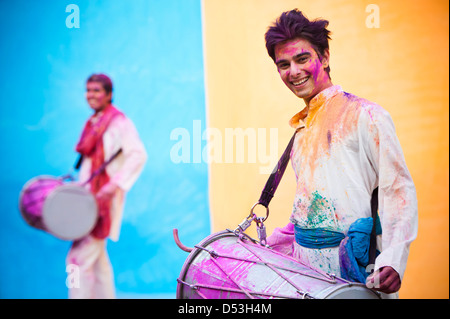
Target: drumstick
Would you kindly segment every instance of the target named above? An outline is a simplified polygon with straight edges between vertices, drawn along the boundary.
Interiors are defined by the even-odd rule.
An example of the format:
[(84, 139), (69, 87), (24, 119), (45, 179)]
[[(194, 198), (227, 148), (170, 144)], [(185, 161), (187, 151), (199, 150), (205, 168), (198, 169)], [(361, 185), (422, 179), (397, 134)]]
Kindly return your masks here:
[(74, 167), (75, 170), (79, 170), (80, 167), (83, 160), (83, 156), (84, 155), (80, 154), (76, 163)]
[(90, 178), (81, 185), (85, 185), (89, 183), (92, 179), (103, 171), (109, 163), (113, 161), (122, 151), (122, 149), (120, 149), (113, 155), (112, 155), (110, 159), (102, 164), (95, 172), (91, 174)]
[(179, 239), (178, 235), (178, 231), (177, 229), (173, 229), (173, 234), (175, 242), (180, 249), (182, 249), (182, 250), (190, 253), (193, 249), (193, 248), (188, 247), (182, 244), (180, 240)]

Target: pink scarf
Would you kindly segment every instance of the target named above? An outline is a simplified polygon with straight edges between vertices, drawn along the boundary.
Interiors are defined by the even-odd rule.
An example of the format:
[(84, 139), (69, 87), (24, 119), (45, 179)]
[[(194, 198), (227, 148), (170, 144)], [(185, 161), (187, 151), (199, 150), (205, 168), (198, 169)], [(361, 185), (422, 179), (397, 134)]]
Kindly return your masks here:
[[(89, 118), (85, 125), (79, 142), (76, 147), (76, 151), (86, 157), (90, 157), (92, 162), (91, 169), (91, 174), (98, 170), (99, 168), (104, 162), (103, 135), (113, 118), (118, 115), (124, 115), (119, 111), (111, 104), (110, 104), (102, 110), (100, 116), (94, 119), (95, 114)], [(101, 200), (97, 199), (99, 214), (97, 222), (91, 233), (94, 237), (101, 239), (106, 238), (109, 234), (111, 223), (111, 218), (110, 214), (111, 204), (111, 200)], [(109, 182), (109, 177), (105, 169), (101, 173), (96, 176), (90, 181), (91, 191), (95, 196), (101, 188), (101, 187)]]

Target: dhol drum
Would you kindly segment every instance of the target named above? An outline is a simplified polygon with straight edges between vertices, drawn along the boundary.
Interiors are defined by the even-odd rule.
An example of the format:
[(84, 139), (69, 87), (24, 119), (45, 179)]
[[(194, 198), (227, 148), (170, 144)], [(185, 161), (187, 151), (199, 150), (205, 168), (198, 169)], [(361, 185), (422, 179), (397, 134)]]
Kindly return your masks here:
[(184, 264), (179, 277), (176, 297), (180, 299), (247, 299), (260, 298), (267, 299), (276, 298), (303, 299), (307, 298), (324, 299), (381, 299), (380, 294), (359, 283), (354, 283), (309, 267), (288, 256), (261, 245), (256, 242), (246, 235), (239, 235), (229, 230), (209, 235), (193, 249)]
[(72, 182), (64, 182), (62, 178), (58, 178), (51, 176), (42, 175), (29, 180), (24, 186), (21, 191), (19, 199), (19, 208), (22, 215), (26, 222), (32, 227), (43, 230), (63, 240), (77, 240), (89, 234), (94, 227), (98, 216), (98, 212), (97, 203), (94, 196), (86, 189), (80, 185)]

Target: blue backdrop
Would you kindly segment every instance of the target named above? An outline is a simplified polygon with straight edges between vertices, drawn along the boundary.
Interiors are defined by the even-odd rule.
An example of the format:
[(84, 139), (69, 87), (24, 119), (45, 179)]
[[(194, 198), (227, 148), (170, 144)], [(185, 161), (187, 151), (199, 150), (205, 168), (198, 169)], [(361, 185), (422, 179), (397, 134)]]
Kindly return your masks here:
[[(60, 176), (69, 172), (77, 159), (74, 147), (85, 121), (92, 114), (85, 100), (85, 81), (90, 74), (100, 72), (110, 75), (114, 84), (114, 104), (126, 113), (134, 122), (146, 147), (149, 157), (146, 167), (127, 197), (121, 234), (119, 242), (108, 242), (108, 249), (114, 270), (118, 297), (175, 297), (176, 281), (187, 254), (175, 245), (172, 235), (172, 228), (178, 228), (183, 242), (191, 247), (210, 233), (208, 194), (208, 169), (205, 163), (176, 164), (171, 161), (170, 151), (175, 142), (169, 139), (171, 132), (178, 127), (192, 131), (193, 120), (205, 121), (205, 111), (200, 0), (143, 0), (123, 1), (119, 0), (29, 1), (22, 0), (8, 1), (0, 0), (0, 23), (2, 48), (0, 52), (0, 137), (2, 146), (0, 188), (0, 298), (67, 298), (65, 259), (70, 243), (28, 226), (22, 218), (18, 208), (19, 194), (26, 181), (41, 174)], [(76, 4), (79, 10), (79, 27), (72, 27), (76, 22), (75, 11), (65, 12), (68, 4)]]

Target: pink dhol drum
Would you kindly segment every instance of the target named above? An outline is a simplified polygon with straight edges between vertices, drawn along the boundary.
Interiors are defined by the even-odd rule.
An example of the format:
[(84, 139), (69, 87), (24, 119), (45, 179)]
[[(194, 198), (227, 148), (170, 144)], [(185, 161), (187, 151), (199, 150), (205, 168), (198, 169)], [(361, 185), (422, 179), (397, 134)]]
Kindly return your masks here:
[(97, 220), (98, 212), (97, 204), (95, 198), (88, 190), (81, 186), (74, 183), (64, 183), (63, 180), (50, 176), (38, 176), (28, 181), (22, 189), (19, 199), (19, 208), (25, 221), (31, 226), (45, 231), (63, 240), (77, 240), (89, 234), (92, 230)]
[(327, 299), (381, 299), (380, 294), (367, 288), (362, 284), (349, 282), (345, 280), (309, 267), (287, 256), (255, 243), (247, 235), (239, 236), (228, 230), (208, 236), (193, 249), (185, 262), (178, 280), (177, 293), (176, 297), (180, 299), (230, 299), (277, 298), (302, 299), (306, 298)]

